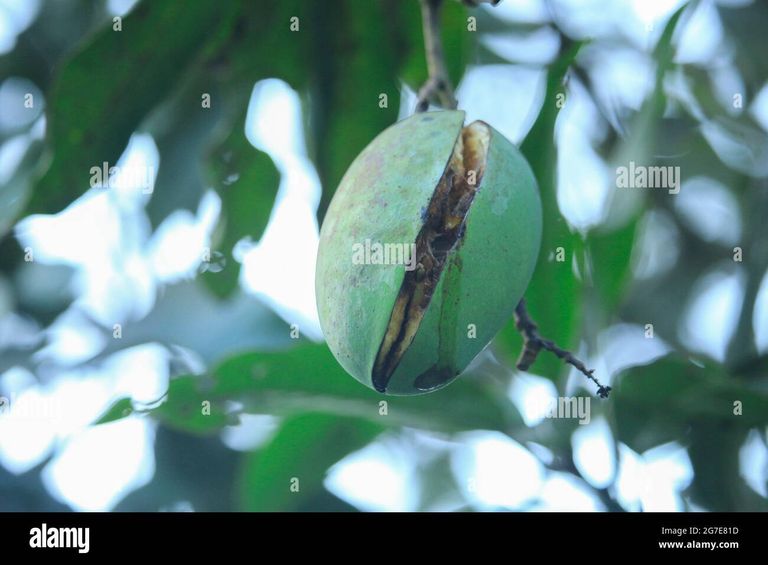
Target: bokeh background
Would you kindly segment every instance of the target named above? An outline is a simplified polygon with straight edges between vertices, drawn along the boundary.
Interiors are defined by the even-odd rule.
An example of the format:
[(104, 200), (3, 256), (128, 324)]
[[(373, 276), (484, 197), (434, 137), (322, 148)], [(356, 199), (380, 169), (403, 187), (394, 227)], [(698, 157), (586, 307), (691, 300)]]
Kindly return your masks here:
[[(427, 78), (417, 0), (252, 1), (0, 0), (0, 460), (0, 510), (766, 510), (768, 472), (768, 236), (768, 60), (765, 56), (768, 4), (760, 0), (524, 0), (472, 8), (447, 0), (442, 26), (447, 62), (467, 119), (484, 119), (522, 147), (539, 180), (545, 215), (541, 258), (525, 298), (544, 335), (577, 352), (615, 391), (603, 402), (583, 376), (543, 354), (527, 374), (513, 369), (521, 341), (511, 322), (453, 386), (425, 397), (385, 400), (344, 375), (324, 346), (314, 306), (314, 267), (319, 223), (341, 175), (358, 152), (383, 128), (414, 111), (416, 89)], [(616, 169), (630, 163), (681, 167), (682, 191), (617, 189)], [(590, 398), (589, 419), (548, 417), (546, 407), (554, 398)], [(120, 165), (107, 187), (89, 187), (90, 167)]]

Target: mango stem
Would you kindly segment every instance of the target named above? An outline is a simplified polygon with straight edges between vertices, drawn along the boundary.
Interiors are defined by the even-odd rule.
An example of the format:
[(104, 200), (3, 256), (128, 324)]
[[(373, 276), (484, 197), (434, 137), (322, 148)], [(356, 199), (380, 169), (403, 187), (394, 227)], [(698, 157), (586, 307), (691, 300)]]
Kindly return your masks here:
[(521, 299), (515, 310), (515, 317), (516, 327), (523, 336), (524, 342), (522, 351), (516, 365), (518, 370), (526, 371), (533, 363), (542, 349), (549, 351), (568, 364), (573, 366), (598, 386), (597, 394), (601, 398), (608, 398), (611, 387), (602, 385), (593, 374), (595, 369), (589, 370), (582, 361), (577, 358), (570, 352), (561, 348), (551, 341), (541, 337), (538, 332), (538, 327), (533, 321), (527, 311), (524, 299)]
[(440, 11), (442, 4), (442, 0), (420, 0), (421, 6), (423, 31), (425, 47), (425, 52), (428, 70), (428, 79), (419, 91), (416, 112), (422, 112), (428, 109), (430, 101), (435, 101), (445, 109), (456, 109), (457, 103), (445, 62), (440, 29)]

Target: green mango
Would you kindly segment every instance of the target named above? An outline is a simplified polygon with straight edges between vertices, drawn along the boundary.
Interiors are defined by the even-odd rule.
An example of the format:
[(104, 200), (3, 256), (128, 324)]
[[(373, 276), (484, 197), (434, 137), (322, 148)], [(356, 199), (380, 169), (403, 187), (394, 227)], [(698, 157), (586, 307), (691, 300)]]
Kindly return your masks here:
[(398, 122), (378, 135), (351, 164), (330, 204), (321, 229), (316, 269), (316, 292), (319, 320), (329, 347), (344, 369), (364, 384), (382, 393), (401, 395), (418, 394), (437, 390), (455, 379), (510, 319), (531, 278), (540, 249), (542, 225), (541, 203), (534, 175), (520, 151), (497, 131), (480, 120), (465, 127), (463, 111), (438, 111), (418, 114)]

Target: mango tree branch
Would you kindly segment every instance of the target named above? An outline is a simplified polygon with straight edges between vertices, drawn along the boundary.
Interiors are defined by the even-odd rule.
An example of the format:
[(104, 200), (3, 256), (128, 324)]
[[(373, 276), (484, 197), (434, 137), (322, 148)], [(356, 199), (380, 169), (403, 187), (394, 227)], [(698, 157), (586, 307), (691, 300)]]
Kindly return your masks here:
[(420, 0), (427, 66), (428, 70), (428, 79), (419, 91), (416, 112), (422, 112), (428, 109), (430, 102), (434, 102), (446, 109), (455, 109), (457, 105), (445, 62), (440, 31), (440, 11), (442, 4), (442, 0)]
[(525, 371), (531, 366), (542, 349), (552, 352), (566, 363), (573, 366), (599, 387), (597, 393), (600, 398), (607, 398), (612, 387), (604, 386), (593, 376), (594, 370), (589, 369), (577, 358), (570, 352), (559, 347), (550, 340), (542, 338), (538, 333), (538, 328), (529, 315), (525, 306), (525, 300), (521, 299), (515, 310), (515, 317), (516, 327), (523, 336), (524, 342), (522, 351), (516, 365), (519, 370)]

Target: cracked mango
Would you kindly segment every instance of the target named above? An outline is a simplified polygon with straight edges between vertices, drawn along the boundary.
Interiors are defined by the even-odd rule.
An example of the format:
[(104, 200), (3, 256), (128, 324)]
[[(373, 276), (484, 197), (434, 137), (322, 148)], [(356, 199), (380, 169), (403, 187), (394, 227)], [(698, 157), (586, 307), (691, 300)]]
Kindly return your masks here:
[(332, 199), (321, 229), (316, 269), (316, 291), (318, 314), (326, 341), (338, 362), (357, 380), (382, 393), (398, 395), (419, 394), (437, 390), (455, 379), (508, 321), (528, 285), (539, 254), (542, 225), (541, 205), (535, 178), (526, 160), (515, 146), (489, 125), (479, 120), (465, 126), (463, 111), (439, 111), (417, 114), (391, 126), (376, 137), (351, 164)]

